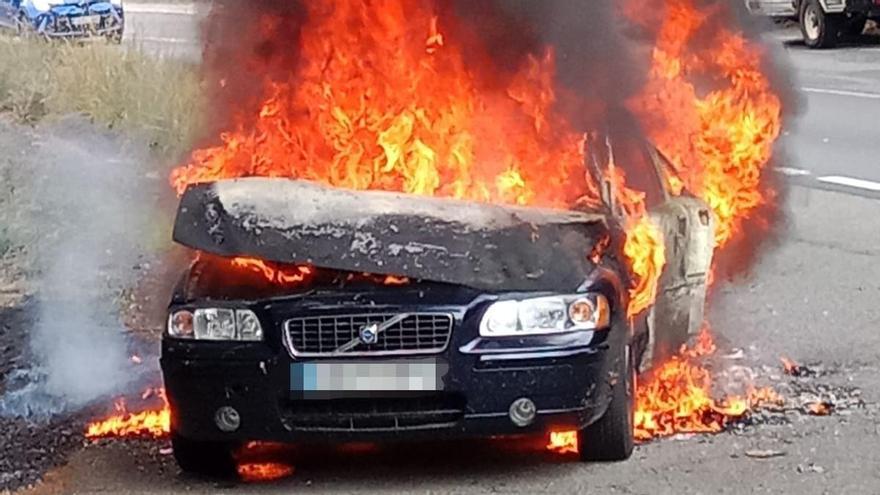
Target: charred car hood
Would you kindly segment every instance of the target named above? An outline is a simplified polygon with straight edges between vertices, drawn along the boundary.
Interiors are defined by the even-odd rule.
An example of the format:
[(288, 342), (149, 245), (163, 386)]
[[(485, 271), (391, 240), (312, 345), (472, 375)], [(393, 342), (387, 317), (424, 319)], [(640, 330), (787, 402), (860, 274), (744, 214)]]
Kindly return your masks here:
[(588, 258), (594, 246), (609, 234), (604, 215), (574, 211), (502, 206), (389, 192), (337, 189), (299, 180), (250, 178), (191, 185), (181, 199), (174, 228), (174, 241), (192, 248), (222, 256), (243, 256), (283, 263), (308, 264), (319, 268), (393, 275), (467, 286), (488, 291), (570, 291), (582, 284), (595, 266)]

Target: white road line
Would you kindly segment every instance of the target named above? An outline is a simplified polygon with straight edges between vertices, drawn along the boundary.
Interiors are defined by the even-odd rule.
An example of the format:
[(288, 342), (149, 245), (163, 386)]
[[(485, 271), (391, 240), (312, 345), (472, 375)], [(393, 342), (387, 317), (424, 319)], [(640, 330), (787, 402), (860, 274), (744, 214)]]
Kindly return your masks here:
[(841, 176), (825, 176), (817, 178), (818, 181), (826, 183), (846, 186), (856, 188), (880, 192), (880, 183), (856, 178)]
[(871, 99), (880, 99), (880, 93), (872, 93), (855, 91), (851, 91), (819, 88), (803, 87), (801, 90), (808, 93), (826, 94), (830, 95), (843, 96)]
[(125, 12), (130, 13), (152, 14), (169, 15), (194, 15), (199, 12), (195, 4), (181, 4), (143, 3), (132, 3), (130, 2), (125, 4)]
[(807, 176), (812, 175), (810, 171), (803, 169), (787, 167), (776, 167), (775, 170), (780, 173), (790, 176)]
[(131, 38), (126, 38), (126, 41), (134, 44), (145, 43), (177, 44), (199, 45), (199, 41), (196, 39), (172, 38), (164, 37), (155, 37), (135, 36)]

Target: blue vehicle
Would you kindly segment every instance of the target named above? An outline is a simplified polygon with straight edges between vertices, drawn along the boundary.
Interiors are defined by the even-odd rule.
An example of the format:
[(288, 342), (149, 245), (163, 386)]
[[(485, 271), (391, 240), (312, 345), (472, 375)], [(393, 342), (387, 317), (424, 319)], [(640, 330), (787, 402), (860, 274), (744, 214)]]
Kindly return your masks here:
[(124, 16), (122, 0), (0, 0), (0, 28), (16, 29), (20, 35), (35, 35), (51, 39), (68, 39), (105, 38), (115, 42), (121, 41), (124, 27)]

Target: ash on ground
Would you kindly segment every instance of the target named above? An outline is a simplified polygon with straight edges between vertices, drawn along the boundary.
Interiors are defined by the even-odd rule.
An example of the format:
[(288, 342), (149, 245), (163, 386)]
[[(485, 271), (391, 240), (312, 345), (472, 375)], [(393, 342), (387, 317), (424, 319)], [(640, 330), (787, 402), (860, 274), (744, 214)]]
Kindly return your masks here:
[(785, 366), (775, 367), (763, 365), (757, 368), (754, 372), (763, 377), (780, 397), (782, 402), (762, 404), (741, 420), (731, 425), (731, 431), (742, 433), (754, 427), (765, 425), (789, 425), (803, 421), (808, 417), (835, 417), (839, 420), (858, 413), (875, 416), (880, 410), (880, 404), (866, 400), (860, 388), (849, 384), (847, 376), (852, 370), (837, 366), (831, 366), (820, 363), (798, 364), (794, 367), (790, 366), (791, 361), (787, 361)]
[[(38, 127), (22, 126), (0, 117), (0, 403), (0, 491), (17, 489), (35, 482), (49, 469), (65, 462), (70, 454), (84, 445), (84, 426), (113, 402), (112, 394), (130, 383), (137, 388), (140, 375), (157, 379), (156, 345), (135, 343), (119, 311), (127, 297), (121, 288), (134, 286), (144, 276), (135, 267), (144, 265), (168, 242), (170, 226), (151, 219), (169, 217), (152, 214), (159, 199), (151, 192), (167, 190), (161, 174), (146, 169), (148, 161), (139, 159), (145, 146), (126, 142), (110, 132), (100, 131), (79, 116)], [(129, 356), (137, 352), (143, 365), (135, 367)]]
[[(0, 458), (0, 490), (13, 490), (33, 483), (39, 480), (45, 471), (64, 462), (67, 456), (82, 445), (83, 439), (82, 432), (86, 423), (85, 414), (78, 416), (67, 416), (36, 422), (32, 418), (0, 416), (0, 450), (3, 454)], [(11, 377), (18, 366), (24, 364), (26, 353), (27, 331), (34, 323), (36, 310), (32, 303), (25, 302), (17, 306), (0, 306), (0, 386), (0, 394), (6, 392)]]

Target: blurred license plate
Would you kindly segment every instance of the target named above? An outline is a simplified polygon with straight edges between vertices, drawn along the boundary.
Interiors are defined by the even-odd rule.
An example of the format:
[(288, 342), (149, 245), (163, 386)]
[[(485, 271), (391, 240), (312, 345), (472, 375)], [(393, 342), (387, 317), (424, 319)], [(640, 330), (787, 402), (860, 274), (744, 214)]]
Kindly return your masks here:
[(291, 392), (330, 392), (335, 393), (358, 392), (422, 392), (443, 390), (443, 377), (449, 367), (444, 363), (440, 363), (435, 359), (424, 359), (388, 362), (362, 361), (299, 363), (291, 363)]
[(90, 26), (99, 24), (101, 17), (99, 16), (83, 16), (81, 17), (75, 17), (71, 19), (72, 24), (78, 26)]

